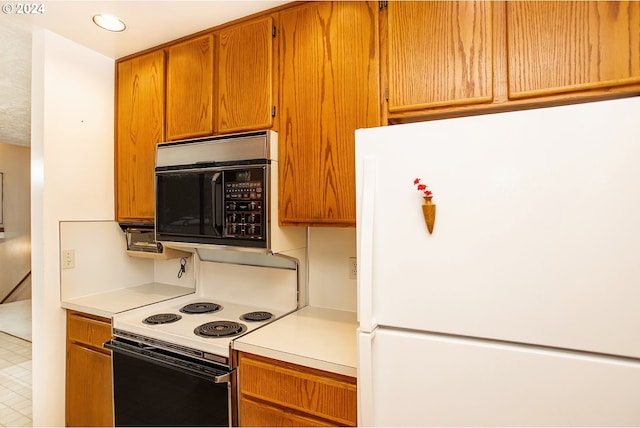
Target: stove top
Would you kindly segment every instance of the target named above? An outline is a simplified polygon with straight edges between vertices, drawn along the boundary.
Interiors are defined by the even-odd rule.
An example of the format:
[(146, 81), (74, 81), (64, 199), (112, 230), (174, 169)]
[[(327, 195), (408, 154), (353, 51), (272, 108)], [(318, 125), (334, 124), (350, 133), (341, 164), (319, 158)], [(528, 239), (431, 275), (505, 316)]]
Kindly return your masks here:
[(194, 294), (142, 307), (114, 315), (113, 321), (113, 332), (115, 336), (121, 337), (194, 357), (228, 364), (231, 341), (286, 314), (285, 312), (267, 308), (261, 308), (230, 302), (219, 301)]

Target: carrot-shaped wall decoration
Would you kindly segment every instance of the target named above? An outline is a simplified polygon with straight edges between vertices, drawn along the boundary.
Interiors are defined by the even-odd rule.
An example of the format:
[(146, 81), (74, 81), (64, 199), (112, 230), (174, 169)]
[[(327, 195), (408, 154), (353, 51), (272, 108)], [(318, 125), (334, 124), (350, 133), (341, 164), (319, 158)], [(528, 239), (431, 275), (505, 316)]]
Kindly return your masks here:
[(433, 193), (429, 190), (427, 185), (420, 183), (420, 178), (416, 178), (414, 181), (414, 185), (416, 185), (418, 191), (423, 193), (424, 202), (422, 206), (423, 214), (430, 235), (433, 231), (435, 221), (436, 209), (436, 205), (432, 203)]

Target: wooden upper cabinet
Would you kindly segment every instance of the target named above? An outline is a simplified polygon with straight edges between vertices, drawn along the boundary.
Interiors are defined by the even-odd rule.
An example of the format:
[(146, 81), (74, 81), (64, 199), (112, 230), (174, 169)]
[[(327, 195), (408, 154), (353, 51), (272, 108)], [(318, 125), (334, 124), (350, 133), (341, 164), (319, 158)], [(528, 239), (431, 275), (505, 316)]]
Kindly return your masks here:
[(509, 97), (513, 99), (573, 91), (593, 89), (631, 84), (640, 82), (640, 2), (634, 1), (625, 2), (601, 1), (594, 2), (576, 1), (541, 2), (535, 1), (508, 1), (507, 6), (507, 25)]
[(115, 155), (116, 221), (154, 221), (154, 179), (155, 145), (164, 140), (165, 55), (161, 49), (130, 59), (118, 62), (116, 78), (116, 126)]
[(390, 113), (449, 105), (469, 104), (491, 102), (493, 97), (492, 16), (492, 1), (389, 1), (387, 13), (388, 109)]
[(279, 46), (280, 50), (279, 179), (279, 214), (281, 224), (355, 226), (355, 129), (378, 126), (380, 119), (379, 96), (378, 2), (355, 2), (311, 2), (283, 11), (280, 16)]
[(215, 104), (217, 108), (216, 132), (221, 133), (271, 128), (273, 124), (272, 108), (274, 107), (273, 91), (274, 25), (271, 15), (229, 27), (216, 32), (216, 73), (215, 77), (216, 87)]
[(168, 48), (167, 71), (166, 120), (166, 135), (168, 140), (174, 140), (213, 134), (213, 34), (208, 34), (173, 45)]

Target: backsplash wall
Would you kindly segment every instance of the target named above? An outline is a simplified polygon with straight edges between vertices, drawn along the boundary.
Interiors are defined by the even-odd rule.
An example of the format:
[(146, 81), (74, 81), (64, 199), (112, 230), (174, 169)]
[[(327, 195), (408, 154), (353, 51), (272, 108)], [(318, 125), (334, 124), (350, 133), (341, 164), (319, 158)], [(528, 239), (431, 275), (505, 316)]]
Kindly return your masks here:
[(354, 312), (357, 310), (357, 281), (349, 278), (349, 257), (356, 257), (356, 228), (322, 228), (309, 228), (308, 257), (309, 305)]

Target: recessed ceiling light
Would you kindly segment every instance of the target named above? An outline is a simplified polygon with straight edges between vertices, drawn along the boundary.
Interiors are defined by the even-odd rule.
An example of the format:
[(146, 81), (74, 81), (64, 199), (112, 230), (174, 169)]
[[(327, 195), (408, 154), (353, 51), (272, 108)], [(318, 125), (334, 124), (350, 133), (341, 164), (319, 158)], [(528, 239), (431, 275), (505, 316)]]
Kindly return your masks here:
[(109, 31), (118, 32), (124, 31), (126, 27), (123, 21), (115, 16), (107, 14), (98, 14), (93, 17), (93, 22), (100, 27)]

